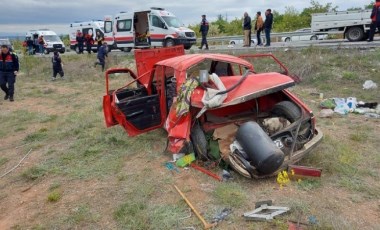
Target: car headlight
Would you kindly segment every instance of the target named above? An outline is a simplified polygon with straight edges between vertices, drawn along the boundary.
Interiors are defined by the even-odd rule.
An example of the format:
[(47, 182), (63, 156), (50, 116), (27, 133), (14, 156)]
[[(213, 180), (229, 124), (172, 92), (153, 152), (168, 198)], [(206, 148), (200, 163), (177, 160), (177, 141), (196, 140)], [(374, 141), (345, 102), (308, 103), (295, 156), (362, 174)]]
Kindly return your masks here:
[(186, 37), (185, 32), (177, 32), (178, 37)]

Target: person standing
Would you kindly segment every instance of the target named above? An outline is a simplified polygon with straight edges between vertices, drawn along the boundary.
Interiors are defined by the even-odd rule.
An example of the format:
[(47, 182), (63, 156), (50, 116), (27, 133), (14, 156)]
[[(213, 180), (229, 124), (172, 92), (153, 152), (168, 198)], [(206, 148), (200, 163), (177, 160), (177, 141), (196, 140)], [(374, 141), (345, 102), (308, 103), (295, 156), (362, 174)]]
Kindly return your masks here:
[(97, 53), (97, 56), (98, 62), (95, 62), (94, 66), (96, 67), (98, 64), (102, 66), (102, 71), (104, 71), (105, 67), (105, 58), (108, 57), (107, 52), (107, 44), (105, 41), (99, 49)]
[(78, 50), (78, 54), (83, 54), (84, 46), (84, 39), (83, 34), (79, 31), (81, 30), (77, 30), (76, 40), (77, 42)]
[(266, 39), (266, 45), (264, 46), (270, 46), (270, 35), (273, 23), (273, 14), (271, 13), (271, 9), (267, 9), (265, 13), (266, 17), (264, 24), (264, 27)]
[(57, 74), (59, 74), (61, 77), (61, 79), (65, 79), (64, 78), (63, 64), (60, 56), (58, 51), (54, 51), (54, 54), (52, 58), (52, 62), (53, 72), (52, 81), (55, 81), (56, 79)]
[(86, 49), (89, 55), (90, 53), (91, 55), (91, 49), (94, 42), (94, 41), (91, 34), (89, 34), (89, 33), (85, 35)]
[(104, 40), (104, 38), (98, 30), (96, 33), (96, 41), (97, 45), (97, 49), (98, 51), (100, 47), (101, 47)]
[(209, 29), (209, 24), (206, 18), (206, 15), (202, 15), (202, 19), (200, 24), (200, 28), (199, 32), (201, 32), (202, 38), (201, 47), (200, 45), (199, 49), (202, 49), (204, 45), (206, 46), (206, 50), (208, 50), (209, 49), (207, 41), (207, 36)]
[(34, 44), (32, 43), (34, 43), (32, 39), (29, 37), (28, 38), (26, 42), (28, 50), (28, 55), (33, 55), (34, 49)]
[(252, 29), (251, 23), (251, 19), (247, 12), (245, 12), (244, 15), (243, 27), (244, 33), (244, 43), (243, 47), (249, 47), (251, 44), (251, 27)]
[(261, 39), (261, 34), (263, 27), (264, 23), (262, 18), (261, 13), (262, 12), (258, 11), (256, 17), (255, 29), (257, 37), (257, 45), (261, 46), (263, 45)]
[(40, 54), (43, 55), (44, 55), (45, 49), (45, 41), (43, 35), (40, 35), (38, 39), (39, 49)]
[(16, 80), (16, 76), (19, 70), (19, 63), (18, 58), (15, 54), (10, 52), (8, 46), (6, 45), (2, 45), (1, 47), (0, 64), (0, 87), (5, 93), (4, 100), (8, 99), (13, 102), (14, 100), (14, 85)]
[(369, 36), (368, 42), (372, 42), (373, 41), (376, 29), (376, 26), (380, 34), (380, 0), (376, 0), (376, 1), (373, 7), (372, 12), (370, 18), (371, 16), (371, 22)]

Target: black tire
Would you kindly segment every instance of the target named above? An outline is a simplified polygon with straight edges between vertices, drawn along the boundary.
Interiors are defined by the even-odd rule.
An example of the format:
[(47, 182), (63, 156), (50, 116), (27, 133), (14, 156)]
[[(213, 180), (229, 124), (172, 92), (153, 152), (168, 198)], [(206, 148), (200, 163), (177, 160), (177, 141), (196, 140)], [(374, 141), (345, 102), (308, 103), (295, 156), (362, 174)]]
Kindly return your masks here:
[(114, 47), (110, 45), (108, 46), (107, 47), (107, 53), (111, 52), (113, 48)]
[(286, 39), (285, 37), (285, 42), (290, 42), (291, 40), (288, 36)]
[[(271, 112), (273, 116), (284, 117), (292, 123), (296, 121), (301, 118), (302, 114), (301, 109), (296, 105), (292, 102), (288, 101), (283, 101), (274, 105), (274, 106)], [(297, 150), (303, 147), (303, 146), (308, 140), (312, 133), (310, 121), (306, 123), (302, 124), (299, 130), (297, 138), (297, 143), (295, 147), (295, 150)]]
[(66, 53), (65, 52), (65, 50), (58, 51), (62, 54)]
[(301, 112), (300, 108), (296, 106), (293, 102), (287, 101), (283, 101), (274, 105), (274, 106), (271, 112), (273, 113), (271, 114), (278, 116), (282, 116), (289, 120), (292, 123), (299, 119), (301, 116), (302, 115)]
[(315, 36), (311, 36), (310, 40), (315, 41), (313, 40), (318, 40), (318, 37), (314, 35)]
[(123, 51), (126, 52), (131, 52), (132, 48), (130, 47), (126, 47), (128, 48), (123, 48)]
[(235, 42), (233, 41), (230, 42), (231, 45), (235, 45)]
[(346, 31), (345, 35), (349, 41), (359, 41), (363, 40), (364, 36), (365, 36), (363, 28), (359, 27), (351, 27)]
[(185, 45), (184, 48), (185, 50), (189, 50), (190, 49), (192, 45)]
[(198, 158), (199, 159), (205, 161), (209, 159), (207, 153), (207, 148), (208, 146), (206, 137), (204, 132), (201, 128), (199, 124), (195, 124), (191, 129), (190, 138), (191, 138), (192, 146), (196, 155)]
[(45, 49), (44, 52), (47, 56), (50, 52), (49, 50)]
[(175, 45), (174, 40), (170, 38), (169, 38), (165, 40), (165, 47), (171, 47)]
[(255, 44), (254, 40), (251, 40), (251, 44)]

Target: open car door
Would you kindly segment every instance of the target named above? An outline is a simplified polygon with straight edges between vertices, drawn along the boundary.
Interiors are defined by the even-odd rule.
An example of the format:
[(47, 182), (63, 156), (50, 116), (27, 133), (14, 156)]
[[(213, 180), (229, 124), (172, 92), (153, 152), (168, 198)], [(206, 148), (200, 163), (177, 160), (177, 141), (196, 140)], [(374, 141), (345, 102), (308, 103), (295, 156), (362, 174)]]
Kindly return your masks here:
[[(134, 136), (163, 126), (166, 117), (166, 107), (165, 94), (160, 93), (164, 90), (164, 84), (160, 84), (163, 78), (163, 74), (155, 73), (155, 81), (154, 90), (143, 85), (132, 71), (128, 69), (109, 69), (106, 73), (106, 94), (103, 98), (103, 108), (106, 126), (110, 127), (117, 124), (121, 125), (125, 129), (129, 136)], [(111, 80), (119, 83), (123, 80), (120, 79), (122, 75), (130, 77), (130, 81), (122, 87), (112, 91), (109, 86)]]

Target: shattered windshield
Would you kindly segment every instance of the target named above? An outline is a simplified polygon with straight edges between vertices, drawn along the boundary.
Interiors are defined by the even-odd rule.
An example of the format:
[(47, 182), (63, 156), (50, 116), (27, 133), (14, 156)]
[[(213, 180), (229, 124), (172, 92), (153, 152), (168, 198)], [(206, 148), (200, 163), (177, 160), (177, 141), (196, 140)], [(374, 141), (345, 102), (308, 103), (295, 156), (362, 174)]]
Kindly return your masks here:
[(169, 27), (179, 28), (180, 27), (184, 25), (177, 17), (167, 16), (162, 16), (162, 17)]

